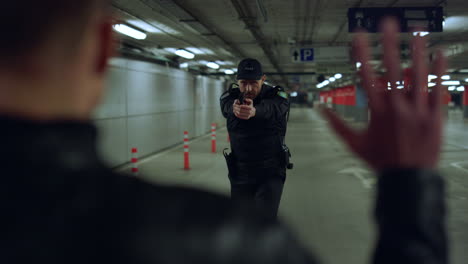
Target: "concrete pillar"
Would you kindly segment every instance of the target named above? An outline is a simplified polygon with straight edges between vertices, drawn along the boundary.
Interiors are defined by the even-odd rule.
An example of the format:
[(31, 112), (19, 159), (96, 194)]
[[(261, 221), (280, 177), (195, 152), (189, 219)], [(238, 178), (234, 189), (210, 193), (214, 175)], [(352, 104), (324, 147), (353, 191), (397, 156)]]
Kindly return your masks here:
[[(468, 119), (468, 91), (464, 91), (466, 92), (463, 92), (463, 110), (464, 114), (463, 116)], [(466, 90), (466, 87), (465, 88)]]
[(363, 88), (360, 84), (356, 84), (356, 98), (355, 117), (355, 121), (358, 122), (368, 122), (369, 120), (368, 107), (368, 99), (366, 94)]

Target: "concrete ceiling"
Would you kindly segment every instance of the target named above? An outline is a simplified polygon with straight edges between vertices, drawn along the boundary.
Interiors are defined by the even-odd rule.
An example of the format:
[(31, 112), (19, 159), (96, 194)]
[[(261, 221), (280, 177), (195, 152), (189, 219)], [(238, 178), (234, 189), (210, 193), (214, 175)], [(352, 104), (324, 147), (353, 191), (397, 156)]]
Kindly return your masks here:
[[(126, 37), (122, 37), (125, 43), (179, 63), (189, 62), (190, 67), (196, 67), (205, 72), (217, 72), (235, 68), (238, 61), (245, 57), (254, 57), (261, 61), (264, 66), (264, 71), (270, 73), (270, 80), (278, 84), (289, 85), (296, 82), (312, 85), (315, 81), (315, 77), (311, 75), (295, 76), (287, 73), (315, 73), (332, 74), (336, 73), (351, 74), (355, 69), (347, 53), (352, 35), (348, 33), (347, 12), (350, 7), (390, 7), (421, 6), (443, 6), (446, 17), (446, 22), (443, 33), (430, 33), (430, 47), (435, 49), (442, 46), (448, 48), (453, 70), (468, 68), (468, 24), (468, 4), (465, 0), (307, 0), (150, 0), (113, 0), (113, 6), (120, 20), (148, 32), (147, 40), (139, 41)], [(323, 54), (323, 58), (311, 63), (294, 63), (292, 55), (296, 47), (313, 47), (318, 52)], [(193, 61), (181, 58), (172, 53), (179, 48), (184, 48), (197, 54)], [(217, 62), (221, 66), (220, 70), (211, 70), (204, 66), (209, 61)], [(344, 54), (335, 58), (328, 58), (334, 54)], [(410, 34), (406, 34), (403, 39), (408, 38)], [(379, 34), (373, 34), (377, 40)]]

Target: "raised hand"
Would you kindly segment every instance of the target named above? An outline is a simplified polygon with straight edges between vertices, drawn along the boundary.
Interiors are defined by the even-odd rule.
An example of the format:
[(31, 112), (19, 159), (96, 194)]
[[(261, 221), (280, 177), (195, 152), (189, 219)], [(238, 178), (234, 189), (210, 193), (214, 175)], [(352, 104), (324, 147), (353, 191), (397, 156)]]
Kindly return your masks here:
[(412, 82), (408, 91), (396, 89), (396, 82), (401, 80), (400, 56), (398, 32), (398, 24), (392, 19), (387, 19), (382, 26), (383, 36), (382, 42), (384, 51), (383, 59), (386, 70), (386, 80), (391, 83), (392, 90), (388, 91), (387, 84), (383, 85), (376, 81), (376, 76), (370, 63), (370, 50), (366, 33), (358, 33), (353, 42), (355, 59), (363, 64), (359, 72), (362, 84), (368, 95), (371, 114), (369, 125), (364, 131), (355, 131), (348, 126), (334, 113), (324, 108), (324, 114), (337, 134), (344, 140), (351, 150), (368, 163), (373, 168), (379, 170), (389, 168), (435, 168), (438, 162), (441, 145), (442, 127), (441, 100), (442, 87), (440, 77), (444, 74), (446, 67), (446, 60), (439, 50), (433, 65), (432, 72), (439, 77), (436, 85), (430, 93), (427, 88), (428, 70), (427, 61), (426, 38), (417, 36), (412, 39)]

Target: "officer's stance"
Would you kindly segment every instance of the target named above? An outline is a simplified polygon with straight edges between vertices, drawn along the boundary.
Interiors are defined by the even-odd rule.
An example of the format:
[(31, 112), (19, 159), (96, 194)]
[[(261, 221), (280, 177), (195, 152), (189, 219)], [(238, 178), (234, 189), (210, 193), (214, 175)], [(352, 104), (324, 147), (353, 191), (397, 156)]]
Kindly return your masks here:
[(264, 84), (266, 77), (263, 73), (261, 64), (256, 59), (245, 59), (239, 63), (237, 76), (238, 88), (232, 86), (221, 98), (221, 108), (224, 116), (227, 120), (227, 125), (231, 140), (232, 154), (227, 156), (231, 189), (231, 196), (234, 201), (242, 201), (253, 202), (265, 213), (268, 218), (276, 218), (286, 175), (286, 167), (288, 163), (283, 145), (287, 127), (287, 121), (289, 110), (289, 102), (278, 94), (279, 89)]

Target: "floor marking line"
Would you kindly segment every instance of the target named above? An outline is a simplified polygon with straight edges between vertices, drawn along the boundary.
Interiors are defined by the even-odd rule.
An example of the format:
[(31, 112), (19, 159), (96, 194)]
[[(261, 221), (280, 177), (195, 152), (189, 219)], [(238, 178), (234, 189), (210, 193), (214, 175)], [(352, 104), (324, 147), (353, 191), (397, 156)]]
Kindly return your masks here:
[(340, 171), (337, 173), (344, 174), (350, 174), (352, 175), (359, 180), (366, 189), (371, 189), (372, 187), (375, 183), (375, 179), (370, 178), (366, 178), (363, 174), (370, 173), (370, 172), (362, 168), (350, 167), (351, 168), (347, 168)]
[(468, 146), (461, 145), (452, 143), (447, 141), (446, 144), (452, 146), (467, 150), (468, 150)]
[(451, 166), (461, 170), (467, 173), (468, 173), (468, 169), (465, 168), (459, 165), (459, 164), (463, 163), (467, 163), (467, 161), (458, 161), (460, 162), (455, 162), (450, 164)]

